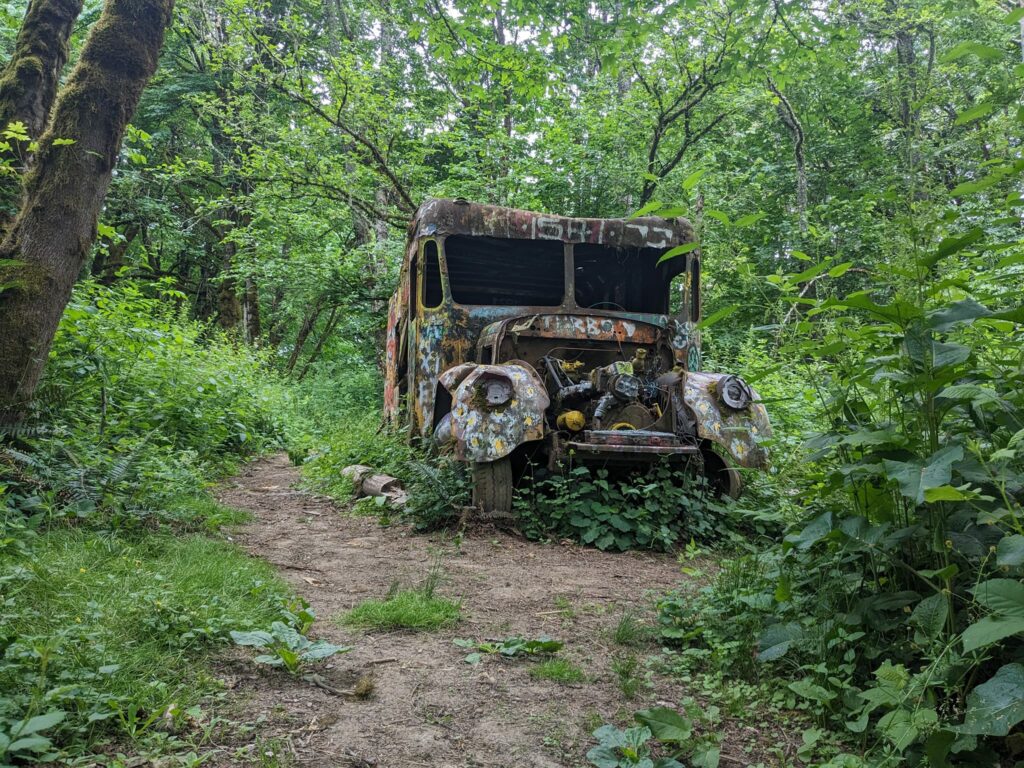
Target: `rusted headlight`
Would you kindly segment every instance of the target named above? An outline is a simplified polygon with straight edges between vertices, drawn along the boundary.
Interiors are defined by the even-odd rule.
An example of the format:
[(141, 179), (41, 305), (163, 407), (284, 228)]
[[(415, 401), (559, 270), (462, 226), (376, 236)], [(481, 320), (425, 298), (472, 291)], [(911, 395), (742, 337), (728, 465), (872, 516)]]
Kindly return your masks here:
[(512, 398), (514, 390), (512, 383), (509, 379), (497, 377), (489, 377), (480, 382), (480, 390), (486, 405), (490, 407), (497, 407), (508, 403)]
[(720, 379), (718, 385), (718, 393), (721, 400), (727, 407), (736, 410), (742, 410), (748, 407), (753, 400), (753, 393), (749, 386), (739, 376), (728, 375)]

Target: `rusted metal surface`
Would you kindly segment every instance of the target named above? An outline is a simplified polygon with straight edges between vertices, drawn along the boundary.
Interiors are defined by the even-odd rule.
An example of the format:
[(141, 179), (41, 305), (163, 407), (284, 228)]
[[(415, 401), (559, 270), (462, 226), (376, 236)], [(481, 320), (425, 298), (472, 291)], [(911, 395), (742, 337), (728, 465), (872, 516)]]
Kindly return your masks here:
[[(450, 440), (463, 460), (487, 463), (508, 456), (519, 444), (540, 441), (553, 464), (569, 456), (609, 463), (652, 461), (664, 456), (684, 459), (714, 442), (744, 467), (764, 466), (767, 457), (759, 441), (771, 434), (766, 412), (760, 402), (730, 410), (714, 391), (722, 375), (700, 373), (699, 251), (659, 264), (661, 253), (693, 240), (692, 227), (683, 219), (576, 219), (451, 200), (432, 200), (423, 205), (412, 222), (398, 288), (389, 306), (384, 404), (386, 417), (394, 421), (405, 418), (411, 434)], [(679, 276), (680, 313), (669, 314), (669, 283)], [(487, 389), (494, 377), (505, 377), (515, 393), (507, 403), (501, 389)], [(615, 392), (609, 383), (625, 375), (629, 390)], [(575, 429), (567, 430), (565, 414), (572, 410)], [(528, 274), (538, 275), (534, 292)]]
[[(549, 403), (549, 398), (542, 381), (532, 368), (524, 364), (484, 365), (465, 363), (445, 371), (439, 381), (452, 395), (452, 406), (450, 414), (451, 434), (455, 441), (457, 456), (464, 460), (479, 462), (493, 461), (508, 455), (518, 446), (525, 442), (542, 439), (544, 435), (544, 415)], [(507, 403), (496, 405), (488, 403), (482, 385), (489, 379), (510, 382), (513, 393)]]
[(684, 385), (684, 400), (697, 416), (697, 429), (699, 436), (720, 445), (744, 468), (764, 468), (767, 464), (767, 454), (761, 442), (771, 436), (772, 432), (766, 409), (758, 400), (757, 393), (753, 391), (754, 401), (743, 410), (730, 409), (722, 402), (716, 389), (720, 381), (725, 378), (727, 374), (702, 372), (687, 374)]
[(692, 225), (683, 218), (668, 220), (655, 217), (624, 219), (589, 219), (564, 217), (509, 208), (471, 203), (462, 200), (436, 199), (425, 203), (418, 211), (411, 227), (413, 238), (453, 234), (510, 239), (539, 239), (633, 248), (669, 248), (694, 240)]

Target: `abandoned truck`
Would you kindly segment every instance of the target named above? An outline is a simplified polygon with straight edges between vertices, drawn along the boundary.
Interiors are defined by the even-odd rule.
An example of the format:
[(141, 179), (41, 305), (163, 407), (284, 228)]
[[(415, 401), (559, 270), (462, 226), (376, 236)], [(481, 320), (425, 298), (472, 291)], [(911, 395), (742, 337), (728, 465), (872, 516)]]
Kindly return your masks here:
[(700, 371), (700, 255), (698, 250), (660, 260), (669, 250), (694, 241), (691, 224), (682, 218), (589, 219), (567, 218), (457, 200), (435, 199), (422, 204), (411, 223), (399, 285), (390, 302), (386, 344), (385, 417), (394, 423), (404, 423), (412, 437), (433, 440), (472, 466), (474, 505), (496, 517), (510, 513), (515, 478), (528, 457), (556, 469), (570, 462), (601, 466), (640, 466), (661, 460), (688, 462), (706, 474), (715, 492), (737, 496), (742, 485), (738, 468), (763, 468), (767, 459), (761, 441), (771, 434), (768, 416), (753, 390), (739, 376)]

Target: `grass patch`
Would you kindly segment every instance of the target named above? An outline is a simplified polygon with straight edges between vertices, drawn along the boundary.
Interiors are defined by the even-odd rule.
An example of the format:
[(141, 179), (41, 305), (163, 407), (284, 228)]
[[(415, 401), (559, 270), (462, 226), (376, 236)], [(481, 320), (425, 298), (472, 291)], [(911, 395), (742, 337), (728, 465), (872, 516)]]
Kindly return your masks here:
[(647, 645), (653, 642), (657, 636), (655, 628), (647, 624), (630, 609), (626, 609), (620, 618), (612, 634), (612, 639), (616, 644), (629, 647), (637, 647)]
[(618, 686), (624, 697), (631, 700), (636, 698), (639, 693), (645, 686), (645, 680), (642, 676), (643, 671), (640, 659), (631, 654), (612, 659), (611, 668), (616, 677)]
[(128, 536), (81, 531), (55, 530), (40, 535), (32, 544), (31, 558), (0, 558), (0, 648), (10, 642), (0, 659), (0, 717), (58, 709), (66, 712), (66, 720), (47, 735), (71, 753), (80, 752), (103, 731), (137, 739), (145, 735), (172, 702), (182, 710), (215, 687), (202, 662), (212, 647), (226, 641), (230, 630), (265, 626), (281, 616), (281, 603), (288, 590), (266, 563), (247, 557), (234, 546), (199, 535), (176, 537), (163, 534)]
[(357, 628), (385, 630), (406, 629), (429, 631), (456, 624), (461, 618), (461, 604), (433, 595), (433, 589), (419, 589), (393, 590), (385, 600), (365, 600), (339, 619), (341, 624)]
[(541, 662), (530, 668), (529, 673), (534, 679), (549, 680), (563, 684), (584, 682), (585, 674), (582, 669), (565, 659), (554, 658)]

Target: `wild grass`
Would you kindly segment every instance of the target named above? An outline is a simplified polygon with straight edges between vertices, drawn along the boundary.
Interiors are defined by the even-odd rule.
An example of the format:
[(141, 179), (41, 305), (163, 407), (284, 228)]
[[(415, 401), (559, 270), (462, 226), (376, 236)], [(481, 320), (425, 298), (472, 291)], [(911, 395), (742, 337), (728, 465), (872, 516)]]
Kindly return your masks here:
[(461, 607), (459, 603), (434, 595), (432, 590), (418, 589), (395, 590), (384, 600), (366, 599), (340, 618), (340, 623), (354, 628), (384, 630), (407, 629), (422, 631), (431, 631), (456, 624), (461, 618)]
[(585, 681), (586, 675), (582, 669), (566, 659), (554, 658), (539, 663), (531, 667), (529, 671), (530, 676), (539, 680), (548, 680), (563, 684), (577, 683)]
[(0, 663), (0, 705), (29, 711), (59, 707), (69, 714), (64, 730), (80, 729), (102, 730), (112, 725), (134, 738), (147, 729), (150, 715), (163, 713), (172, 702), (183, 708), (213, 689), (203, 661), (213, 647), (225, 641), (230, 630), (263, 626), (280, 617), (280, 604), (287, 590), (267, 563), (249, 558), (231, 545), (199, 535), (176, 537), (164, 534), (133, 536), (75, 530), (54, 530), (37, 537), (30, 562), (0, 557), (0, 589), (7, 599), (0, 609), (2, 635), (13, 640)]
[(638, 647), (650, 644), (657, 638), (657, 632), (655, 628), (647, 624), (631, 609), (626, 608), (621, 616), (612, 633), (612, 639), (618, 645), (630, 647)]
[(646, 682), (642, 674), (643, 670), (640, 659), (636, 655), (629, 654), (612, 659), (611, 668), (616, 677), (617, 684), (624, 697), (630, 700), (635, 699), (640, 692), (645, 686)]

